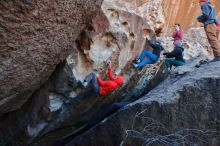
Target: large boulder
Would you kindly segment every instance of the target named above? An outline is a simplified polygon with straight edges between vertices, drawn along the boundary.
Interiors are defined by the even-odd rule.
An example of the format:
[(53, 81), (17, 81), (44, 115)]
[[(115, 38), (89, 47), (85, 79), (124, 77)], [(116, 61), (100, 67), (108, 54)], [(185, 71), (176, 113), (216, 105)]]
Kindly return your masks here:
[[(155, 36), (160, 34), (165, 24), (163, 13), (162, 1), (145, 1), (105, 0), (102, 5), (102, 10), (98, 11), (97, 15), (92, 19), (93, 15), (101, 1), (75, 1), (70, 4), (62, 2), (48, 2), (42, 1), (36, 2), (37, 12), (33, 12), (34, 17), (40, 18), (37, 22), (27, 17), (21, 19), (27, 19), (35, 24), (29, 26), (36, 36), (32, 37), (32, 33), (24, 33), (25, 39), (18, 39), (25, 42), (18, 44), (27, 47), (26, 53), (31, 50), (29, 61), (25, 54), (23, 60), (20, 59), (24, 50), (19, 48), (22, 53), (13, 54), (16, 59), (26, 63), (30, 63), (31, 65), (21, 70), (22, 74), (26, 76), (25, 72), (39, 67), (40, 71), (31, 72), (30, 78), (23, 76), (18, 80), (14, 74), (10, 74), (6, 77), (5, 75), (6, 71), (5, 60), (10, 60), (9, 56), (2, 57), (3, 62), (4, 72), (0, 72), (4, 84), (11, 76), (15, 80), (13, 85), (8, 88), (1, 86), (1, 94), (6, 96), (15, 95), (15, 97), (2, 99), (0, 108), (2, 113), (14, 110), (16, 111), (5, 114), (0, 118), (0, 140), (8, 145), (25, 145), (46, 146), (51, 145), (58, 140), (64, 145), (78, 135), (87, 130), (107, 116), (113, 113), (123, 106), (136, 100), (140, 97), (147, 93), (161, 82), (167, 75), (167, 71), (161, 59), (155, 64), (138, 69), (132, 67), (131, 63), (134, 58), (145, 49), (151, 51), (152, 49), (145, 46), (145, 37), (147, 36), (155, 41)], [(69, 106), (63, 106), (63, 100), (70, 98), (74, 98), (84, 90), (79, 86), (78, 82), (94, 69), (98, 69), (100, 65), (104, 70), (99, 73), (103, 79), (108, 79), (107, 74), (107, 65), (103, 62), (111, 60), (112, 66), (114, 72), (118, 72), (124, 76), (125, 82), (121, 87), (114, 92), (104, 97), (87, 97), (75, 102)], [(22, 2), (13, 3), (2, 1), (3, 5), (12, 4), (24, 5)], [(36, 32), (34, 31), (35, 25), (43, 26)], [(40, 51), (44, 54), (39, 55), (36, 51)], [(12, 71), (16, 71), (20, 74), (15, 67)], [(26, 15), (32, 16), (31, 12)], [(9, 32), (15, 29), (8, 29)], [(55, 6), (60, 3), (60, 7)], [(84, 11), (88, 5), (88, 10)], [(66, 54), (70, 54), (67, 58)], [(25, 35), (30, 35), (30, 38)], [(170, 49), (174, 48), (171, 45)], [(17, 103), (14, 102), (15, 98)]]
[[(104, 2), (101, 9), (93, 19), (85, 28), (76, 40), (76, 44), (69, 56), (61, 63), (57, 67), (47, 82), (42, 85), (20, 109), (1, 117), (0, 124), (0, 139), (8, 144), (15, 145), (29, 145), (27, 144), (42, 146), (52, 145), (54, 141), (61, 140), (70, 135), (76, 135), (86, 130), (119, 108), (139, 98), (141, 95), (146, 93), (161, 82), (167, 75), (166, 69), (162, 61), (152, 65), (148, 65), (140, 69), (133, 68), (131, 64), (132, 60), (144, 49), (151, 51), (151, 48), (146, 48), (144, 35), (148, 35), (153, 41), (155, 38), (154, 28), (149, 25), (147, 20), (133, 13), (127, 12), (113, 4), (108, 2)], [(86, 97), (68, 106), (63, 106), (63, 99), (73, 98), (84, 90), (79, 86), (78, 81), (83, 79), (89, 73), (100, 66), (105, 69), (100, 74), (103, 79), (108, 79), (107, 74), (107, 66), (104, 62), (111, 59), (113, 71), (122, 74), (125, 78), (125, 82), (122, 87), (118, 89), (114, 92), (104, 97)], [(15, 119), (18, 119), (16, 125), (14, 125)], [(118, 104), (113, 103), (118, 102)]]
[[(88, 131), (76, 137), (73, 141), (65, 146), (88, 146), (86, 145), (95, 146), (99, 145), (112, 146), (119, 146), (150, 145), (209, 145), (218, 146), (220, 143), (219, 133), (220, 129), (219, 125), (220, 121), (220, 104), (219, 106), (220, 98), (220, 62), (214, 62), (202, 66), (198, 69), (192, 67), (188, 70), (184, 66), (178, 69), (174, 72), (162, 83), (157, 87), (137, 101), (125, 107), (113, 115), (107, 118)], [(190, 64), (186, 66), (191, 66)]]
[(26, 102), (33, 92), (37, 89), (46, 81), (47, 81), (57, 64), (66, 59), (67, 55), (75, 47), (75, 41), (78, 36), (100, 8), (102, 0), (66, 0), (62, 1), (42, 0), (35, 1), (33, 0), (26, 0), (22, 1), (0, 1), (0, 53), (0, 116), (5, 113), (18, 109)]

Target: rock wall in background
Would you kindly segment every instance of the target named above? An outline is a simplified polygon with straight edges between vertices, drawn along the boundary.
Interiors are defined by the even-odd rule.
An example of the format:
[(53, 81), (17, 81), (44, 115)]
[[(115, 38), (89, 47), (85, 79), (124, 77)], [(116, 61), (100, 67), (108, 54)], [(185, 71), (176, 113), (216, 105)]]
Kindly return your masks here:
[[(111, 2), (125, 9), (126, 10), (141, 16), (142, 17), (147, 19), (151, 25), (151, 26), (155, 28), (155, 30), (159, 32), (158, 33), (162, 31), (164, 35), (165, 34), (169, 34), (172, 29), (173, 29), (173, 24), (178, 23), (182, 24), (183, 28), (186, 30), (189, 28), (197, 26), (202, 26), (196, 22), (196, 17), (200, 15), (200, 9), (198, 1), (199, 0), (156, 0), (152, 1), (148, 0), (105, 0)], [(217, 11), (219, 16), (220, 16), (220, 1), (216, 0), (211, 0)]]
[[(163, 10), (166, 22), (165, 28), (164, 29), (166, 34), (167, 29), (168, 30), (170, 30), (175, 23), (179, 23), (182, 24), (184, 29), (187, 30), (188, 28), (201, 26), (203, 26), (196, 21), (197, 16), (201, 15), (201, 12), (198, 0), (186, 0), (188, 1), (182, 0), (163, 0), (162, 4), (163, 6)], [(220, 16), (220, 1), (218, 0), (211, 0), (212, 3), (215, 7), (218, 13), (218, 16)]]

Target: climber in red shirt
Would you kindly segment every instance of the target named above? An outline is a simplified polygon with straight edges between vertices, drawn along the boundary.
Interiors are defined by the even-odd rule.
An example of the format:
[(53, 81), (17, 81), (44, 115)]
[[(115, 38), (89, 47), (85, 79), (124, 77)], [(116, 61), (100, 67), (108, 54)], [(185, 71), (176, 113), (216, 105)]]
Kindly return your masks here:
[(94, 72), (90, 73), (91, 74), (87, 75), (83, 82), (81, 83), (83, 87), (88, 87), (86, 86), (91, 85), (92, 89), (81, 93), (77, 96), (73, 98), (68, 99), (64, 101), (64, 104), (70, 104), (81, 99), (85, 97), (92, 96), (97, 96), (99, 95), (104, 96), (111, 92), (112, 92), (116, 89), (121, 85), (124, 83), (124, 78), (121, 76), (115, 76), (111, 68), (111, 61), (110, 63), (109, 61), (108, 66), (109, 64), (108, 73), (110, 80), (103, 81), (99, 75)]
[(181, 28), (181, 25), (179, 24), (175, 24), (175, 30), (172, 35), (172, 36), (174, 40), (174, 44), (176, 41), (183, 41), (184, 32)]

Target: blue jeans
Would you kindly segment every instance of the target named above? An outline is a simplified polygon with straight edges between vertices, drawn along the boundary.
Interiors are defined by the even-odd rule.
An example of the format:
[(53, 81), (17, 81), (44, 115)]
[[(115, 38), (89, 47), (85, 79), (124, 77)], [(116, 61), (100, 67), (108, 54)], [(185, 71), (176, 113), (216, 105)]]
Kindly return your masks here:
[[(139, 56), (138, 59), (142, 60), (140, 61), (142, 62), (138, 63), (138, 67), (142, 67), (147, 64), (153, 64), (157, 62), (158, 58), (158, 56), (148, 51), (144, 50)], [(149, 57), (147, 58), (149, 59), (144, 59), (145, 56)]]

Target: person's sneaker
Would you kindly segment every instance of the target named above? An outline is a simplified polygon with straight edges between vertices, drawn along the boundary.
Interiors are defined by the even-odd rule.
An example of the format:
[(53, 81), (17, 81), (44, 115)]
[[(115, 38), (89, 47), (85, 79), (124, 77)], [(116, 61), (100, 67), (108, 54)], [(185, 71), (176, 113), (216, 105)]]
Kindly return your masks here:
[(71, 98), (67, 99), (66, 98), (63, 102), (64, 105), (69, 105), (73, 103), (73, 99)]
[(84, 81), (82, 84), (84, 88), (87, 87), (88, 83), (87, 81)]
[(212, 60), (209, 62), (213, 62), (220, 61), (220, 56), (218, 57), (216, 57)]
[(136, 68), (138, 67), (138, 64), (134, 63), (131, 64)]
[(137, 64), (141, 62), (142, 61), (138, 58), (137, 57), (136, 62)]
[(81, 87), (82, 88), (86, 88), (88, 84), (88, 82), (84, 80), (82, 82), (81, 80), (79, 81), (78, 82)]

